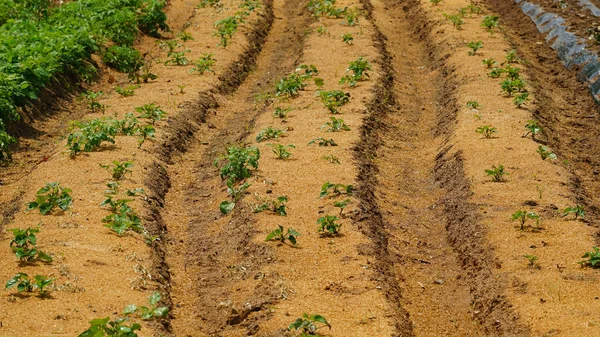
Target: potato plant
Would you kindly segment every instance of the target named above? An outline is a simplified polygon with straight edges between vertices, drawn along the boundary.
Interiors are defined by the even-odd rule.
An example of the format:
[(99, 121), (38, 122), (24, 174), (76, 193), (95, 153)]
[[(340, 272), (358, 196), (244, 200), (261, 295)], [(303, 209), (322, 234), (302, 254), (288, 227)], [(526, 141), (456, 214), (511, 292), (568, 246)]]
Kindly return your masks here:
[(288, 326), (287, 331), (300, 331), (302, 336), (316, 335), (318, 330), (324, 327), (331, 329), (330, 323), (322, 316), (317, 314), (311, 315), (304, 313), (302, 317), (297, 319)]
[(584, 207), (581, 205), (577, 205), (573, 206), (570, 206), (564, 209), (562, 213), (562, 217), (565, 217), (570, 215), (574, 215), (574, 219), (576, 220), (579, 218), (583, 219), (585, 218), (585, 214)]
[(283, 120), (284, 121), (286, 121), (287, 115), (293, 110), (295, 109), (291, 108), (287, 108), (275, 107), (275, 109), (272, 115), (275, 118), (279, 118)]
[(370, 78), (368, 71), (372, 71), (372, 66), (370, 62), (361, 55), (357, 60), (350, 62), (349, 66), (346, 70), (346, 75), (340, 79), (339, 84), (347, 84), (352, 87), (356, 86), (357, 82), (364, 80), (365, 77)]
[(283, 78), (277, 83), (275, 97), (293, 98), (298, 96), (300, 91), (304, 89), (307, 85), (305, 82), (305, 77), (302, 76), (296, 73), (294, 73)]
[(167, 316), (169, 311), (169, 308), (165, 306), (160, 307), (156, 305), (161, 301), (161, 294), (157, 291), (153, 291), (151, 295), (148, 298), (148, 302), (149, 306), (137, 306), (133, 304), (126, 306), (122, 314), (126, 316), (136, 314), (143, 320), (150, 320), (156, 318), (163, 318)]
[(496, 182), (500, 182), (504, 181), (504, 176), (509, 174), (510, 173), (506, 172), (503, 165), (492, 165), (492, 169), (486, 169), (485, 172), (487, 175), (492, 177), (492, 181)]
[(466, 44), (466, 46), (472, 50), (468, 52), (469, 57), (470, 56), (472, 56), (476, 55), (478, 50), (483, 48), (483, 44), (482, 41), (472, 41)]
[(176, 66), (184, 66), (189, 64), (190, 62), (184, 54), (188, 53), (192, 51), (188, 49), (186, 49), (179, 51), (175, 51), (169, 54), (168, 57), (169, 57), (164, 63), (165, 66), (173, 65)]
[(129, 318), (119, 318), (111, 321), (109, 316), (104, 318), (95, 319), (89, 322), (90, 327), (79, 335), (78, 337), (102, 337), (106, 336), (113, 337), (135, 337), (139, 336), (134, 332), (141, 329), (141, 324), (132, 322)]
[(46, 262), (50, 262), (54, 259), (48, 254), (43, 252), (37, 248), (37, 238), (35, 234), (40, 232), (39, 227), (33, 228), (21, 229), (17, 228), (9, 229), (7, 230), (13, 233), (14, 237), (9, 244), (11, 249), (19, 260), (29, 263), (39, 260)]
[(322, 125), (320, 129), (327, 128), (326, 131), (328, 132), (349, 131), (351, 130), (345, 123), (343, 119), (338, 119), (334, 117), (330, 117), (330, 122), (328, 122)]
[(486, 15), (483, 19), (481, 25), (483, 27), (491, 34), (493, 34), (495, 29), (498, 28), (499, 18), (498, 16)]
[(38, 289), (40, 296), (44, 297), (47, 295), (47, 291), (45, 288), (53, 283), (54, 279), (46, 277), (42, 275), (38, 275), (34, 276), (33, 281), (28, 274), (19, 272), (8, 281), (5, 285), (5, 289), (9, 289), (17, 285), (17, 289), (18, 293), (25, 292), (31, 293)]
[(115, 92), (124, 97), (126, 97), (133, 96), (135, 92), (136, 91), (134, 90), (139, 88), (139, 85), (131, 85), (127, 86), (118, 86), (114, 88)]
[(526, 137), (531, 134), (532, 139), (535, 140), (537, 135), (543, 132), (543, 129), (538, 125), (537, 121), (532, 120), (528, 120), (525, 126), (526, 132), (522, 137)]
[(113, 200), (113, 195), (107, 195), (107, 198), (99, 205), (102, 207), (107, 207), (112, 213), (102, 219), (104, 226), (110, 229), (120, 236), (129, 231), (133, 231), (137, 233), (144, 233), (145, 229), (141, 222), (141, 220), (133, 208), (128, 205), (134, 199), (119, 199)]
[(541, 146), (538, 146), (537, 152), (540, 156), (542, 160), (545, 160), (549, 158), (549, 159), (556, 160), (557, 158), (556, 154), (549, 150), (544, 146), (540, 145)]
[(344, 92), (340, 90), (333, 90), (331, 91), (317, 91), (317, 95), (318, 95), (325, 106), (332, 114), (339, 114), (338, 108), (348, 103), (349, 103), (350, 94)]
[(329, 182), (325, 182), (321, 187), (321, 189), (319, 197), (322, 198), (328, 196), (331, 198), (336, 197), (343, 194), (351, 196), (354, 190), (352, 185), (337, 184)]
[(211, 68), (215, 65), (216, 61), (213, 57), (215, 55), (210, 53), (204, 53), (198, 60), (194, 61), (194, 66), (190, 71), (190, 73), (196, 72), (200, 74), (201, 75), (205, 73), (206, 72), (210, 72), (215, 73), (213, 69)]
[(332, 164), (341, 164), (341, 163), (338, 156), (333, 155), (329, 155), (327, 156), (323, 156), (322, 158)]
[(466, 105), (467, 107), (475, 110), (481, 107), (481, 105), (476, 101), (467, 101)]
[(359, 22), (360, 11), (356, 8), (349, 8), (344, 10), (343, 16), (345, 20), (342, 23), (343, 25), (354, 26)]
[(337, 201), (333, 203), (334, 207), (336, 207), (340, 208), (340, 212), (339, 215), (342, 216), (343, 216), (343, 212), (346, 207), (351, 203), (352, 203), (351, 199), (346, 199), (342, 201)]
[(497, 128), (494, 127), (490, 125), (483, 125), (485, 126), (481, 126), (476, 129), (476, 133), (482, 134), (484, 138), (489, 139), (493, 137), (493, 134), (497, 132)]
[(100, 103), (99, 100), (102, 95), (103, 97), (103, 91), (101, 90), (96, 92), (92, 91), (87, 91), (81, 94), (81, 97), (86, 100), (88, 109), (93, 113), (97, 111), (104, 113), (106, 109), (106, 106)]
[(285, 160), (290, 158), (293, 154), (287, 150), (290, 150), (288, 149), (295, 148), (295, 146), (291, 144), (287, 145), (279, 144), (273, 144), (269, 143), (266, 145), (272, 148), (272, 152), (275, 154), (277, 159)]
[(98, 164), (103, 168), (108, 171), (112, 178), (116, 180), (120, 180), (124, 178), (126, 174), (133, 174), (131, 169), (133, 166), (133, 162), (129, 161), (121, 162), (114, 160), (111, 168), (111, 164)]
[(587, 258), (587, 260), (578, 261), (580, 262), (578, 263), (585, 267), (598, 268), (600, 267), (600, 248), (593, 246), (593, 251), (589, 252), (587, 252), (581, 257), (583, 258)]
[(353, 38), (352, 34), (348, 33), (341, 35), (342, 41), (343, 42), (349, 45), (352, 45), (353, 43), (354, 38)]
[(227, 200), (220, 203), (219, 209), (222, 214), (229, 214), (234, 208), (237, 202), (247, 193), (247, 189), (251, 186), (249, 183), (245, 182), (243, 184), (236, 186), (234, 182), (230, 179), (228, 179), (227, 183), (227, 192), (230, 196), (232, 200)]
[(527, 254), (523, 255), (523, 258), (527, 259), (528, 263), (528, 266), (533, 268), (540, 269), (540, 267), (537, 263), (537, 261), (540, 259), (536, 256), (531, 254)]
[(281, 129), (277, 129), (272, 127), (267, 127), (267, 128), (260, 131), (256, 137), (256, 141), (260, 143), (261, 142), (266, 141), (264, 140), (277, 139), (285, 135), (285, 131)]
[(449, 15), (444, 13), (444, 17), (451, 22), (454, 27), (458, 30), (462, 29), (462, 25), (464, 24), (463, 16), (459, 15), (461, 14), (453, 15)]
[(78, 128), (67, 136), (67, 145), (70, 157), (74, 158), (82, 152), (91, 152), (100, 148), (103, 142), (107, 142), (113, 144), (115, 143), (115, 137), (119, 131), (119, 122), (114, 119), (93, 119), (86, 122), (75, 122), (74, 127)]
[(487, 59), (483, 59), (482, 62), (487, 68), (491, 68), (498, 63), (492, 58), (485, 58)]
[(519, 210), (512, 214), (511, 219), (511, 220), (515, 221), (519, 221), (520, 225), (520, 230), (524, 230), (525, 222), (526, 224), (527, 219), (531, 219), (536, 221), (536, 225), (540, 221), (540, 217), (537, 213), (533, 212), (528, 212), (523, 210)]
[(66, 211), (72, 204), (71, 189), (61, 187), (59, 182), (50, 182), (36, 192), (36, 200), (32, 202), (27, 203), (27, 211), (38, 209), (42, 215), (46, 215), (50, 213), (55, 209), (58, 208), (62, 211)]
[(529, 100), (529, 94), (528, 92), (524, 92), (519, 94), (514, 95), (513, 102), (517, 108), (519, 108), (527, 103), (525, 102)]
[(321, 138), (314, 139), (309, 142), (308, 145), (319, 144), (317, 145), (321, 147), (332, 146), (337, 146), (337, 145), (333, 139), (327, 139), (320, 137)]
[(225, 162), (220, 169), (220, 178), (230, 180), (235, 183), (251, 176), (252, 169), (258, 169), (258, 161), (260, 158), (260, 152), (258, 148), (254, 146), (241, 147), (235, 146), (227, 148), (227, 153), (214, 160), (214, 165), (218, 168), (221, 161)]
[(329, 235), (333, 235), (338, 234), (341, 228), (341, 224), (339, 224), (335, 221), (338, 221), (340, 219), (336, 216), (326, 215), (322, 217), (321, 217), (317, 220), (318, 228), (318, 232)]
[(273, 199), (267, 200), (261, 204), (258, 205), (253, 209), (254, 213), (259, 213), (265, 211), (269, 211), (278, 215), (283, 216), (287, 216), (286, 205), (288, 201), (288, 196), (283, 195)]
[(149, 119), (153, 126), (156, 122), (162, 120), (167, 114), (161, 107), (154, 103), (149, 103), (151, 104), (147, 104), (135, 108), (136, 113), (137, 112), (141, 114), (136, 117), (138, 118)]
[(295, 247), (297, 243), (297, 238), (302, 235), (292, 228), (288, 228), (284, 233), (284, 227), (278, 224), (278, 227), (267, 235), (265, 241), (280, 241), (283, 245), (287, 239)]

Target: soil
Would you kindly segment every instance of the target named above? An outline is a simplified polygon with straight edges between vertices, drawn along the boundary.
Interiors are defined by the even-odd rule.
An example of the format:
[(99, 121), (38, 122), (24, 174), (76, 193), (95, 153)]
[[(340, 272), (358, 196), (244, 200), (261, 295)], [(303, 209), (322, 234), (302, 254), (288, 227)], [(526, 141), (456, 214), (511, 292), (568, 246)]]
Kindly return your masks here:
[[(595, 120), (598, 109), (584, 84), (577, 82), (575, 69), (565, 69), (529, 19), (513, 1), (485, 0), (474, 2), (483, 12), (466, 14), (460, 30), (445, 18), (473, 3), (466, 0), (445, 0), (435, 6), (428, 0), (338, 0), (334, 6), (361, 9), (358, 24), (349, 25), (341, 18), (311, 16), (305, 0), (264, 1), (240, 28), (227, 48), (219, 47), (213, 23), (237, 12), (239, 1), (222, 0), (222, 7), (197, 7), (198, 1), (172, 0), (166, 10), (173, 32), (160, 39), (141, 37), (135, 46), (155, 62), (152, 71), (159, 79), (141, 85), (132, 97), (121, 97), (112, 88), (129, 83), (127, 77), (100, 64), (101, 74), (95, 83), (82, 89), (75, 85), (49, 89), (43, 104), (35, 105), (17, 131), (21, 138), (12, 163), (0, 169), (0, 227), (0, 279), (6, 281), (19, 272), (55, 278), (47, 297), (7, 290), (1, 299), (0, 336), (76, 336), (87, 328), (91, 319), (105, 317), (118, 318), (128, 304), (145, 305), (152, 291), (158, 290), (170, 312), (167, 318), (142, 322), (141, 336), (297, 336), (286, 327), (303, 313), (323, 315), (332, 326), (317, 330), (323, 336), (598, 336), (598, 272), (577, 262), (598, 243), (600, 131)], [(118, 136), (115, 144), (71, 159), (64, 149), (71, 121), (112, 116), (120, 118), (138, 106), (153, 102), (164, 108), (169, 117), (156, 123), (157, 136), (139, 147), (136, 137)], [(133, 172), (120, 182), (120, 191), (143, 187), (148, 194), (130, 203), (142, 218), (147, 234), (114, 235), (100, 220), (111, 212), (101, 206), (110, 176), (99, 164), (133, 160)], [(218, 204), (231, 198), (214, 162), (231, 146), (256, 146), (260, 151), (259, 166), (247, 180), (250, 186), (229, 215), (221, 214)], [(510, 65), (520, 68), (531, 99), (518, 109), (500, 87), (501, 78), (490, 78), (482, 59), (493, 58), (500, 64), (513, 48), (522, 61)], [(185, 42), (189, 61), (211, 52), (217, 61), (213, 73), (190, 73), (191, 66), (164, 66), (168, 54), (159, 45), (184, 30), (195, 39)], [(24, 209), (40, 187), (52, 180), (72, 189), (73, 207), (47, 216)], [(13, 234), (7, 229), (34, 227), (39, 223), (38, 248), (53, 255), (53, 263), (19, 263), (9, 246)], [(319, 71), (294, 98), (275, 97), (275, 84), (302, 65), (314, 65)], [(359, 55), (371, 62), (372, 70), (354, 87), (338, 82)], [(567, 11), (560, 11), (577, 35), (595, 21), (572, 0)], [(321, 90), (343, 90), (351, 99), (334, 115), (325, 108), (317, 93)], [(82, 90), (102, 90), (106, 112), (89, 112), (76, 93)], [(279, 225), (299, 231), (298, 244), (265, 241), (265, 237)], [(317, 218), (336, 215), (342, 230), (335, 236), (317, 232)], [(286, 217), (269, 211), (255, 212), (258, 205), (286, 195)], [(323, 183), (353, 185), (352, 195), (319, 196)], [(539, 214), (542, 221), (528, 220), (523, 228), (510, 218), (518, 209)], [(479, 24), (485, 15), (499, 15), (501, 25), (492, 35)], [(502, 164), (509, 173), (501, 182), (493, 182), (484, 170)], [(259, 142), (255, 136), (268, 127), (284, 130), (282, 137)], [(545, 131), (539, 137), (524, 136), (526, 122), (535, 119)], [(341, 117), (350, 130), (327, 133), (325, 122)], [(586, 218), (561, 217), (564, 208), (583, 204)], [(290, 145), (291, 158), (277, 159), (272, 144)], [(485, 124), (498, 128), (489, 140), (474, 131)], [(322, 147), (310, 142), (321, 137), (334, 140), (337, 146)], [(468, 41), (482, 41), (484, 48), (469, 56)], [(540, 145), (555, 153), (557, 160), (539, 158)], [(274, 108), (293, 108), (285, 119), (273, 117)], [(532, 0), (558, 14), (555, 1)], [(353, 34), (351, 44), (342, 42), (342, 34)], [(342, 211), (333, 202), (350, 201)], [(524, 255), (534, 255), (540, 259), (530, 264)], [(467, 101), (478, 101), (479, 108), (466, 107)]]

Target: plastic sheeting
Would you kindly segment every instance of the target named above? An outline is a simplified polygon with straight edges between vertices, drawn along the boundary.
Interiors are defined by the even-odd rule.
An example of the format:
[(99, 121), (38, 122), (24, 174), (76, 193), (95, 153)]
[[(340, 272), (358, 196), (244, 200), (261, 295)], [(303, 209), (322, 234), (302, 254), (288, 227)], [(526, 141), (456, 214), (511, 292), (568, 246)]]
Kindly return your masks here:
[[(545, 39), (557, 53), (560, 59), (567, 68), (577, 65), (581, 67), (576, 77), (581, 81), (588, 83), (591, 93), (597, 104), (600, 104), (600, 60), (596, 53), (586, 49), (587, 46), (585, 40), (571, 32), (567, 31), (567, 27), (563, 18), (554, 13), (545, 12), (539, 5), (522, 0), (514, 0), (520, 6), (524, 14), (530, 17), (537, 27), (540, 32), (545, 35)], [(591, 11), (593, 15), (600, 16), (600, 10), (587, 0), (579, 0), (579, 5)]]

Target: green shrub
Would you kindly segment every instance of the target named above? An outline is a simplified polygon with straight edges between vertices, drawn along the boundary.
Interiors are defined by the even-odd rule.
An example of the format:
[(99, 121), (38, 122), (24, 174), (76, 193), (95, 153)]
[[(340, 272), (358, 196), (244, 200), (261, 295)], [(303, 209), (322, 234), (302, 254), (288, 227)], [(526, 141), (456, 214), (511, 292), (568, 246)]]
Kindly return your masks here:
[(109, 66), (114, 68), (119, 71), (127, 73), (134, 73), (140, 69), (144, 63), (142, 58), (140, 52), (132, 48), (124, 46), (110, 46), (106, 51), (103, 57), (103, 61)]

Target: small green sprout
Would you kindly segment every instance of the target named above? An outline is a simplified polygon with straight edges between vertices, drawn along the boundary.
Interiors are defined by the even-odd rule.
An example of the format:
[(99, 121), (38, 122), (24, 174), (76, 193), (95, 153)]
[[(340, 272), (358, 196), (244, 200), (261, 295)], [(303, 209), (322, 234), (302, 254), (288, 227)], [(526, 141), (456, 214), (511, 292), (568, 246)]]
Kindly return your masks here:
[(273, 144), (269, 143), (266, 145), (272, 148), (272, 152), (275, 154), (277, 159), (283, 159), (281, 160), (289, 159), (292, 155), (292, 153), (288, 151), (288, 149), (293, 148), (295, 148), (295, 146), (291, 144), (286, 146), (287, 145), (279, 144)]
[(134, 94), (134, 90), (140, 87), (139, 85), (130, 85), (125, 87), (121, 86), (115, 87), (114, 90), (119, 94), (124, 97), (133, 96)]
[(526, 132), (522, 137), (526, 137), (531, 134), (532, 139), (534, 140), (537, 138), (535, 138), (539, 133), (543, 132), (543, 129), (538, 125), (537, 121), (532, 120), (528, 120), (525, 126)]
[(476, 133), (482, 134), (484, 137), (484, 138), (488, 139), (492, 138), (493, 134), (497, 132), (497, 128), (494, 127), (490, 125), (483, 125), (485, 126), (481, 126), (476, 129)]
[(544, 146), (540, 145), (537, 150), (537, 153), (540, 154), (542, 160), (545, 160), (549, 158), (549, 159), (556, 160), (557, 158), (556, 154), (551, 151), (550, 151)]
[(204, 53), (198, 60), (194, 61), (194, 66), (190, 71), (190, 73), (196, 72), (200, 74), (201, 75), (205, 73), (206, 72), (210, 72), (215, 73), (215, 72), (212, 68), (216, 62), (217, 61), (213, 58), (214, 54)]
[(482, 62), (488, 68), (492, 68), (497, 62), (492, 58), (485, 58), (487, 59), (483, 59)]
[(323, 198), (327, 196), (334, 197), (344, 194), (348, 195), (352, 195), (353, 191), (353, 185), (336, 184), (329, 182), (327, 182), (322, 185), (321, 190), (319, 197)]
[(328, 127), (326, 131), (329, 132), (348, 131), (352, 130), (345, 124), (345, 123), (343, 119), (338, 119), (334, 117), (330, 117), (331, 122), (328, 122), (321, 126), (321, 129)]
[(504, 170), (504, 166), (502, 165), (492, 165), (492, 169), (486, 169), (485, 172), (487, 175), (492, 177), (492, 181), (496, 182), (500, 182), (504, 180), (503, 176), (510, 174)]
[(539, 223), (540, 217), (537, 213), (533, 212), (529, 212), (521, 210), (519, 210), (512, 214), (511, 219), (512, 221), (518, 220), (520, 223), (520, 230), (523, 230), (527, 219), (532, 219), (536, 221), (536, 223)]
[(287, 216), (286, 205), (288, 201), (288, 197), (284, 195), (283, 196), (279, 196), (275, 199), (267, 200), (263, 203), (257, 206), (253, 209), (254, 213), (259, 213), (267, 210), (272, 212), (281, 216)]
[(472, 109), (477, 109), (481, 107), (481, 105), (476, 101), (467, 101), (466, 106)]
[(287, 117), (288, 113), (295, 109), (291, 108), (285, 108), (275, 107), (275, 111), (273, 113), (273, 117), (282, 119), (285, 121)]
[(517, 108), (519, 108), (527, 103), (525, 102), (529, 100), (529, 93), (527, 92), (522, 92), (524, 93), (516, 94), (514, 97), (513, 102)]
[(350, 94), (344, 92), (340, 90), (333, 90), (331, 91), (317, 91), (317, 95), (318, 95), (325, 106), (332, 114), (339, 114), (338, 108), (346, 104), (350, 101)]
[(331, 235), (338, 234), (341, 227), (341, 224), (337, 224), (336, 221), (340, 219), (336, 216), (326, 215), (322, 217), (320, 217), (317, 221), (318, 227), (318, 231), (328, 235)]
[(499, 18), (500, 17), (496, 16), (486, 15), (486, 17), (485, 15), (481, 24), (490, 34), (493, 34), (495, 28), (498, 28)]
[(536, 263), (539, 259), (537, 256), (529, 254), (525, 254), (524, 256), (523, 254), (523, 258), (527, 259), (528, 263), (529, 263), (528, 266), (530, 267), (534, 267), (538, 269), (540, 269), (540, 266)]
[(325, 326), (331, 329), (331, 326), (327, 320), (322, 316), (317, 314), (313, 315), (309, 315), (304, 313), (302, 318), (298, 318), (288, 326), (287, 330), (289, 331), (293, 330), (296, 331), (301, 330), (302, 336), (315, 335), (318, 329), (325, 327)]
[(346, 199), (342, 201), (337, 201), (333, 203), (334, 207), (336, 207), (340, 208), (340, 212), (339, 214), (341, 217), (344, 210), (348, 204), (352, 203), (351, 199)]
[(316, 143), (319, 144), (317, 145), (323, 147), (328, 146), (337, 146), (337, 145), (333, 139), (327, 139), (320, 137), (321, 138), (314, 139), (309, 142), (308, 145), (312, 145)]
[(454, 27), (458, 30), (462, 29), (462, 25), (464, 24), (463, 16), (459, 15), (461, 14), (455, 15), (449, 15), (444, 13), (444, 17), (451, 22)]
[(245, 182), (237, 187), (232, 180), (233, 179), (228, 179), (226, 184), (227, 186), (227, 192), (230, 196), (232, 200), (227, 200), (220, 203), (219, 209), (222, 214), (229, 214), (234, 208), (236, 204), (247, 192), (247, 190), (251, 185)]
[(18, 292), (34, 292), (35, 290), (39, 290), (40, 296), (44, 297), (47, 293), (44, 288), (48, 286), (54, 282), (54, 279), (50, 278), (40, 275), (36, 275), (32, 281), (26, 273), (18, 273), (10, 279), (6, 284), (4, 289), (10, 289), (16, 285)]
[(341, 163), (338, 157), (333, 155), (328, 155), (330, 156), (323, 156), (322, 158), (332, 164), (341, 164)]
[(156, 122), (162, 120), (167, 114), (160, 106), (154, 103), (147, 104), (135, 108), (136, 113), (137, 112), (141, 114), (136, 118), (142, 118), (150, 120), (153, 126)]
[(125, 307), (123, 314), (127, 316), (137, 313), (142, 320), (150, 320), (154, 318), (163, 318), (167, 316), (169, 309), (167, 306), (159, 307), (157, 305), (161, 299), (161, 294), (157, 291), (153, 291), (151, 295), (148, 298), (149, 307), (143, 306), (138, 306), (131, 304)]
[(353, 38), (352, 34), (348, 33), (341, 35), (342, 41), (343, 42), (349, 45), (352, 45), (353, 43), (354, 38)]
[(283, 137), (285, 133), (285, 131), (281, 129), (276, 129), (272, 127), (268, 127), (265, 129), (261, 130), (257, 136), (255, 138), (257, 142), (260, 142), (265, 141), (271, 139), (278, 139), (279, 137)]
[(431, 4), (435, 6), (442, 2), (444, 0), (430, 0), (430, 2), (433, 3)]
[(581, 257), (584, 258), (588, 258), (588, 260), (583, 260), (578, 262), (584, 267), (600, 268), (600, 248), (594, 246), (592, 252), (587, 252)]
[(585, 217), (585, 213), (584, 208), (582, 205), (576, 205), (576, 206), (564, 208), (566, 209), (563, 212), (562, 217), (565, 217), (571, 214), (575, 215), (573, 216), (576, 221), (578, 217), (582, 219), (586, 218)]
[(286, 240), (290, 241), (294, 247), (297, 243), (297, 238), (302, 235), (292, 228), (288, 228), (284, 233), (284, 227), (278, 224), (278, 228), (269, 233), (264, 241), (279, 241), (284, 244)]
[(133, 163), (130, 161), (120, 162), (115, 160), (115, 161), (111, 162), (114, 167), (111, 168), (110, 164), (102, 165), (104, 164), (99, 164), (100, 166), (101, 167), (105, 169), (111, 174), (112, 178), (116, 180), (120, 180), (124, 178), (126, 174), (132, 174), (132, 170), (129, 169), (133, 167)]
[(478, 50), (483, 48), (483, 44), (482, 41), (472, 41), (470, 42), (465, 45), (471, 49), (468, 53), (469, 56), (473, 56), (476, 55)]

